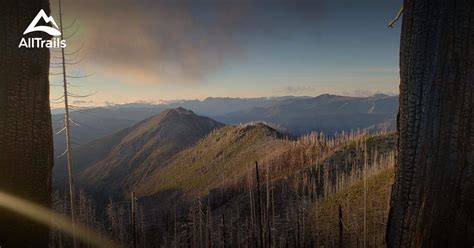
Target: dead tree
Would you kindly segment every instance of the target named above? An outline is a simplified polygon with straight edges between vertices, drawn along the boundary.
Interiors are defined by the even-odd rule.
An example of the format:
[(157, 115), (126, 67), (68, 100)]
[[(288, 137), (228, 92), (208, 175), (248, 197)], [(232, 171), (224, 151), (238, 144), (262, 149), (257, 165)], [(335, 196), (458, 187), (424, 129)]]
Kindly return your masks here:
[[(63, 80), (64, 98), (65, 112), (64, 127), (66, 139), (66, 146), (69, 186), (70, 208), (72, 223), (73, 243), (73, 247), (77, 247), (75, 233), (75, 190), (73, 178), (72, 161), (72, 146), (71, 133), (69, 111), (69, 107), (68, 96), (69, 98), (68, 90), (65, 59), (65, 49), (61, 47), (62, 72)], [(61, 32), (61, 39), (64, 40), (64, 33), (62, 19), (62, 15), (61, 0), (58, 1), (59, 7), (59, 17)]]
[[(30, 23), (42, 8), (50, 16), (49, 1), (45, 0), (32, 1), (16, 0), (7, 0), (2, 2), (0, 10), (0, 29), (2, 34), (0, 41), (0, 56), (1, 60), (0, 73), (0, 191), (31, 201), (42, 206), (49, 207), (51, 202), (51, 177), (53, 162), (53, 149), (51, 117), (49, 99), (49, 81), (48, 77), (50, 53), (48, 48), (37, 48), (33, 49), (17, 48), (22, 37), (40, 37), (45, 40), (51, 38), (44, 32), (33, 32), (24, 36), (23, 33)], [(49, 228), (45, 225), (41, 225), (2, 209), (0, 209), (0, 245), (6, 247), (48, 247), (48, 240)]]
[(255, 163), (256, 176), (257, 188), (257, 199), (256, 201), (258, 213), (258, 219), (259, 239), (259, 247), (264, 247), (263, 221), (262, 216), (262, 211), (263, 213), (262, 206), (261, 196), (260, 187), (260, 183), (259, 168), (257, 160)]
[(227, 241), (226, 232), (225, 219), (225, 215), (223, 211), (222, 216), (222, 245), (223, 243), (222, 247), (227, 247)]
[(343, 246), (344, 237), (343, 234), (343, 227), (344, 229), (343, 222), (343, 216), (342, 207), (339, 203), (338, 211), (339, 225), (339, 247), (342, 248)]
[(473, 155), (474, 143), (474, 2), (466, 0), (404, 0), (400, 53), (400, 105), (398, 117), (399, 142), (395, 184), (393, 188), (387, 233), (388, 247), (472, 247), (474, 240), (474, 163)]
[(137, 240), (136, 215), (136, 201), (135, 192), (132, 192), (131, 195), (131, 220), (132, 232), (133, 248), (136, 248), (137, 246)]
[[(82, 95), (74, 94), (67, 88), (72, 85), (69, 79), (77, 79), (89, 77), (91, 75), (69, 75), (67, 67), (81, 63), (84, 57), (79, 58), (80, 52), (83, 48), (83, 44), (80, 48), (75, 51), (70, 53), (66, 53), (64, 48), (54, 52), (60, 53), (60, 56), (54, 56), (53, 58), (59, 59), (59, 62), (51, 62), (51, 69), (59, 69), (61, 72), (50, 72), (50, 76), (62, 76), (62, 82), (58, 85), (51, 85), (54, 86), (58, 86), (63, 88), (63, 95), (56, 100), (56, 103), (64, 103), (64, 108), (65, 112), (64, 117), (64, 127), (56, 133), (65, 132), (66, 149), (61, 156), (66, 155), (69, 189), (70, 211), (72, 222), (73, 246), (77, 247), (75, 231), (76, 218), (75, 189), (73, 166), (73, 151), (72, 147), (74, 143), (73, 138), (71, 133), (72, 123), (78, 126), (82, 124), (73, 121), (70, 116), (71, 108), (80, 111), (85, 111), (82, 109), (78, 109), (69, 103), (69, 98), (85, 98), (93, 94)], [(68, 39), (74, 36), (77, 32), (79, 28), (78, 27), (69, 35), (65, 36), (65, 32), (69, 29), (75, 27), (75, 21), (67, 27), (63, 28), (63, 10), (61, 4), (61, 0), (58, 1), (59, 20), (62, 40)], [(71, 56), (73, 58), (67, 58)]]

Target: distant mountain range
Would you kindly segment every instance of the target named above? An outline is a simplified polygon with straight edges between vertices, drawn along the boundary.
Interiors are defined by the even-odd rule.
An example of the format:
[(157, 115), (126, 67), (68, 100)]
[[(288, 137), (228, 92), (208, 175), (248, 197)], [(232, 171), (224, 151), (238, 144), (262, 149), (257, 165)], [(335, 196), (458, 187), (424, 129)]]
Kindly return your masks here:
[[(294, 135), (300, 135), (310, 131), (321, 131), (329, 134), (340, 131), (346, 131), (366, 128), (372, 131), (394, 127), (396, 113), (398, 109), (398, 96), (391, 96), (380, 94), (369, 97), (350, 97), (325, 94), (317, 97), (299, 97), (289, 96), (269, 98), (208, 98), (204, 100), (189, 100), (175, 101), (156, 105), (142, 103), (118, 105), (71, 112), (73, 142), (77, 145), (83, 145), (89, 142), (120, 130), (159, 113), (167, 109), (181, 107), (191, 110), (200, 115), (206, 116), (227, 124), (235, 124), (256, 121), (266, 121)], [(59, 155), (65, 151), (64, 133), (54, 134), (55, 155)], [(63, 114), (53, 114), (53, 127), (56, 132), (62, 130), (64, 118)]]
[[(285, 145), (288, 139), (278, 131), (266, 125), (245, 125), (229, 126), (209, 118), (197, 115), (192, 111), (180, 107), (161, 111), (157, 108), (149, 107), (136, 112), (124, 107), (107, 111), (101, 108), (103, 120), (113, 120), (116, 113), (122, 113), (129, 117), (129, 122), (158, 111), (160, 113), (127, 127), (90, 142), (74, 150), (73, 156), (74, 170), (78, 185), (97, 194), (121, 196), (127, 190), (134, 188), (147, 196), (157, 191), (157, 185), (167, 185), (167, 173), (178, 175), (189, 166), (198, 166), (196, 173), (204, 172), (214, 174), (228, 166), (233, 167), (248, 164), (246, 159), (255, 159), (266, 151), (278, 150), (281, 145)], [(228, 113), (225, 118), (239, 118), (242, 122), (258, 120), (276, 121), (302, 133), (303, 128), (310, 132), (312, 126), (334, 130), (343, 130), (368, 127), (377, 128), (376, 124), (384, 127), (394, 117), (397, 97), (387, 97), (359, 98), (323, 95), (315, 98), (301, 99), (286, 99), (266, 107), (255, 107), (247, 111)], [(65, 184), (67, 180), (66, 162), (64, 157), (57, 159), (54, 171), (56, 184)], [(174, 179), (170, 185), (161, 187), (171, 187), (180, 181)], [(186, 177), (180, 175), (179, 179), (186, 183)], [(118, 123), (115, 128), (127, 121)], [(218, 183), (215, 181), (204, 184)], [(219, 161), (226, 161), (222, 165)]]
[[(245, 133), (232, 135), (232, 132), (244, 132), (240, 129), (231, 126), (215, 132), (227, 132), (214, 134), (203, 140), (212, 130), (222, 127), (226, 124), (236, 124), (257, 121), (270, 122), (272, 126), (291, 135), (299, 135), (314, 131), (329, 133), (362, 129), (373, 131), (385, 129), (393, 129), (395, 117), (398, 107), (398, 97), (382, 95), (364, 98), (329, 95), (322, 95), (314, 98), (302, 97), (287, 97), (267, 99), (251, 99), (209, 98), (203, 101), (195, 101), (172, 103), (178, 105), (193, 105), (195, 109), (205, 110), (207, 106), (215, 106), (206, 110), (211, 118), (198, 115), (192, 111), (180, 107), (167, 109), (168, 105), (133, 105), (98, 108), (88, 112), (71, 112), (75, 124), (72, 130), (75, 142), (86, 143), (76, 147), (73, 154), (75, 178), (81, 187), (107, 195), (120, 195), (127, 189), (131, 189), (146, 177), (153, 178), (152, 182), (141, 183), (140, 191), (149, 193), (159, 179), (157, 172), (169, 162), (184, 166), (201, 159), (202, 154), (214, 154), (208, 147), (215, 147), (213, 143), (231, 142), (223, 147), (230, 146), (227, 150), (239, 150), (241, 139), (231, 140), (240, 135), (247, 137)], [(65, 157), (56, 158), (54, 170), (56, 184), (63, 184), (67, 182)], [(201, 151), (193, 155), (181, 156), (178, 160), (174, 156), (202, 140), (196, 148)], [(257, 142), (248, 144), (249, 154), (243, 153), (237, 157), (242, 159), (250, 156), (251, 150), (256, 151), (268, 145)], [(63, 132), (55, 135), (55, 143), (56, 155), (64, 151)], [(261, 126), (255, 129), (273, 136), (281, 135), (276, 131), (264, 131), (267, 126)], [(54, 114), (53, 119), (56, 129), (60, 129), (59, 124), (63, 116)], [(215, 151), (218, 157), (225, 156), (225, 151)], [(235, 161), (235, 157), (225, 161)], [(226, 113), (225, 109), (232, 110)]]
[[(275, 100), (209, 99), (194, 102), (194, 110), (207, 105), (216, 105), (214, 110), (207, 108), (207, 117), (182, 107), (171, 108), (167, 105), (130, 105), (96, 109), (90, 113), (74, 112), (72, 117), (78, 124), (73, 131), (87, 142), (73, 150), (73, 163), (76, 186), (94, 198), (100, 209), (106, 208), (107, 201), (119, 203), (127, 199), (132, 191), (136, 193), (138, 204), (142, 208), (141, 217), (158, 227), (177, 226), (177, 220), (186, 220), (191, 208), (207, 205), (213, 219), (234, 216), (238, 221), (232, 224), (243, 230), (241, 224), (250, 219), (252, 214), (240, 215), (240, 213), (251, 213), (256, 201), (265, 203), (269, 212), (270, 201), (275, 222), (282, 223), (290, 218), (284, 216), (300, 204), (313, 204), (313, 196), (320, 199), (317, 203), (334, 205), (324, 199), (337, 189), (361, 180), (361, 171), (370, 168), (374, 175), (385, 179), (386, 169), (381, 172), (371, 168), (393, 161), (393, 153), (396, 146), (396, 135), (388, 133), (370, 137), (364, 134), (331, 136), (333, 132), (366, 129), (373, 132), (385, 129), (393, 129), (398, 105), (398, 97), (382, 95), (360, 98), (325, 94), (317, 97), (288, 97)], [(67, 189), (67, 169), (65, 157), (57, 159), (53, 170), (55, 188)], [(255, 188), (256, 182), (265, 183), (263, 196)], [(176, 229), (168, 228), (158, 235), (174, 235)], [(329, 212), (312, 205), (308, 205), (308, 211)], [(331, 135), (325, 136), (310, 131), (325, 132)], [(176, 106), (186, 106), (190, 102), (180, 102)], [(378, 203), (387, 198), (377, 197)], [(369, 177), (370, 183), (379, 182)], [(289, 230), (285, 225), (281, 230)], [(384, 190), (389, 187), (381, 184)], [(259, 169), (260, 177), (255, 175)]]
[[(109, 106), (111, 107), (100, 107), (71, 112), (71, 118), (74, 122), (72, 125), (72, 132), (74, 144), (79, 145), (83, 145), (89, 142), (130, 126), (136, 123), (159, 113), (167, 109), (182, 107), (191, 110), (200, 115), (211, 117), (225, 115), (233, 112), (240, 111), (257, 107), (268, 107), (278, 102), (289, 99), (304, 99), (309, 97), (282, 96), (284, 97), (240, 98), (207, 98), (204, 100), (186, 100), (174, 101), (161, 104), (151, 104), (137, 103)], [(64, 115), (62, 109), (56, 109), (52, 117), (55, 133), (54, 138), (55, 154), (58, 155), (63, 153), (65, 149), (65, 142), (64, 133), (55, 134), (63, 128)]]
[[(310, 199), (318, 195), (321, 204), (334, 204), (325, 200), (333, 190), (361, 181), (361, 169), (371, 166), (369, 171), (381, 179), (377, 181), (369, 177), (371, 184), (385, 179), (387, 161), (393, 161), (393, 153), (396, 146), (396, 135), (388, 133), (370, 137), (364, 134), (327, 137), (314, 133), (295, 138), (263, 123), (228, 125), (197, 114), (190, 110), (179, 107), (164, 110), (137, 123), (90, 142), (74, 150), (73, 163), (76, 187), (85, 191), (87, 196), (92, 196), (100, 212), (112, 205), (107, 202), (121, 203), (129, 199), (131, 191), (135, 192), (142, 217), (159, 228), (176, 225), (176, 220), (185, 220), (193, 207), (209, 206), (213, 219), (223, 216), (237, 216), (236, 226), (250, 219), (252, 206), (261, 196), (255, 190), (256, 180), (265, 185), (262, 200), (269, 207), (271, 191), (271, 202), (275, 220), (283, 223), (285, 214), (301, 203), (314, 204)], [(382, 115), (389, 112), (392, 103), (389, 97), (362, 99), (324, 95), (313, 99), (284, 100), (279, 104), (270, 105), (264, 113), (274, 113), (290, 111), (289, 115), (300, 115), (290, 110), (296, 107), (315, 111), (318, 116), (341, 115), (343, 119), (349, 114), (353, 116)], [(55, 187), (62, 190), (67, 189), (67, 170), (65, 157), (57, 160), (53, 170)], [(385, 199), (389, 183), (380, 184), (382, 197), (371, 194), (378, 203)], [(308, 205), (308, 211), (329, 212), (324, 208), (319, 210), (317, 205)], [(172, 237), (174, 229), (166, 228), (159, 235)], [(260, 173), (260, 179), (255, 175), (257, 166)], [(383, 171), (376, 171), (379, 163)], [(323, 105), (326, 110), (316, 110)], [(236, 213), (236, 208), (243, 212)]]
[(363, 98), (332, 95), (325, 94), (314, 98), (296, 99), (286, 99), (273, 104), (267, 107), (256, 107), (215, 117), (216, 120), (230, 124), (244, 123), (252, 121), (265, 121), (278, 126), (292, 134), (299, 135), (313, 131), (317, 131), (332, 134), (336, 132), (363, 129), (370, 127), (377, 128), (375, 125), (387, 122), (393, 121), (398, 109), (398, 96), (375, 95), (375, 96)]

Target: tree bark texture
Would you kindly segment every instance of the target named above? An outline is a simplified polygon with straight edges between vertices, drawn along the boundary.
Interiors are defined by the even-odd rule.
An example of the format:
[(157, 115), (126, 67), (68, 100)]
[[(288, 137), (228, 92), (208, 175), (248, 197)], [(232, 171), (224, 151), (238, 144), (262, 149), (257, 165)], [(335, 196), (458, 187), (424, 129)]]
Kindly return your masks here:
[(474, 87), (474, 0), (405, 0), (402, 27), (400, 55), (400, 103), (398, 121), (399, 143), (395, 183), (393, 187), (387, 232), (388, 247), (474, 247), (474, 155), (473, 101)]
[[(53, 155), (51, 117), (49, 102), (49, 50), (45, 48), (17, 48), (26, 28), (42, 8), (49, 16), (50, 10), (48, 0), (3, 0), (0, 8), (0, 191), (31, 201), (46, 207), (50, 206), (51, 196), (51, 174), (53, 163)], [(0, 247), (48, 247), (49, 228), (26, 219), (1, 208), (0, 205)], [(47, 34), (40, 32), (32, 32), (24, 37), (41, 37), (45, 39), (49, 38)]]

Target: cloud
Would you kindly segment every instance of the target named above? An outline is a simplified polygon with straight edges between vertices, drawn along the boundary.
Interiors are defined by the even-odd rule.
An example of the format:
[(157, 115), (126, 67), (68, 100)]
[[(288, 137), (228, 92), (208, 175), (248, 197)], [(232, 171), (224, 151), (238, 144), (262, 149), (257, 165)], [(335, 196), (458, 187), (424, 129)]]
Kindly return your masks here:
[(94, 104), (94, 101), (89, 101), (79, 100), (76, 100), (72, 101), (72, 104), (75, 105), (81, 105), (90, 104)]
[(316, 90), (315, 87), (307, 86), (285, 86), (279, 91), (285, 94), (310, 94)]
[(320, 4), (314, 0), (228, 0), (222, 1), (210, 0), (103, 0), (65, 1), (63, 11), (68, 20), (77, 17), (81, 29), (76, 37), (69, 39), (68, 43), (87, 41), (87, 60), (99, 65), (99, 69), (109, 68), (109, 72), (125, 79), (136, 78), (140, 80), (152, 82), (175, 81), (200, 81), (218, 71), (231, 59), (245, 59), (246, 44), (261, 34), (277, 39), (286, 37), (296, 30), (314, 28), (319, 19)]

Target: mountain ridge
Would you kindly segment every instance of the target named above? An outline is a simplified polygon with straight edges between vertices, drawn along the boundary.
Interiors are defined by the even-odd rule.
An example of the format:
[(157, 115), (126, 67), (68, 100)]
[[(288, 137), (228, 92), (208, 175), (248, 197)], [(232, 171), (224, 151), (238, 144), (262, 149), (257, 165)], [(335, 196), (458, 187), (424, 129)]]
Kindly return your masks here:
[[(191, 147), (177, 154), (176, 158), (154, 174), (149, 177), (147, 182), (135, 189), (140, 195), (152, 195), (156, 192), (181, 188), (187, 193), (198, 194), (203, 192), (194, 192), (193, 190), (201, 189), (205, 186), (211, 188), (216, 187), (220, 184), (223, 176), (226, 179), (237, 178), (247, 171), (246, 167), (253, 164), (255, 160), (262, 159), (275, 150), (277, 150), (290, 142), (289, 137), (273, 128), (261, 123), (233, 126), (227, 126), (215, 130)], [(190, 184), (193, 180), (198, 180), (194, 183)], [(194, 173), (183, 173), (191, 171)]]
[[(178, 152), (192, 145), (214, 129), (225, 125), (206, 117), (199, 116), (190, 111), (183, 108), (176, 108), (167, 110), (141, 121), (134, 125), (87, 144), (82, 148), (76, 149), (74, 157), (74, 167), (78, 185), (89, 191), (101, 194), (114, 195), (120, 195), (144, 178), (150, 172), (162, 166)], [(56, 174), (61, 172), (63, 176), (56, 177), (64, 180), (65, 169), (65, 161), (55, 169)]]
[(265, 121), (280, 126), (295, 135), (301, 135), (313, 131), (320, 131), (331, 134), (343, 131), (350, 131), (367, 128), (394, 118), (398, 107), (398, 96), (355, 97), (340, 96), (327, 94), (324, 94), (317, 97), (302, 99), (289, 99), (278, 102), (268, 107), (257, 107), (242, 111), (238, 111), (221, 116), (213, 117), (217, 120), (225, 123), (232, 124), (245, 123), (251, 121)]

